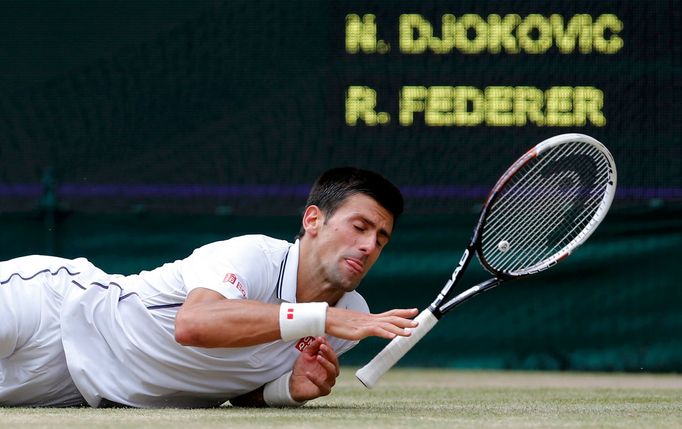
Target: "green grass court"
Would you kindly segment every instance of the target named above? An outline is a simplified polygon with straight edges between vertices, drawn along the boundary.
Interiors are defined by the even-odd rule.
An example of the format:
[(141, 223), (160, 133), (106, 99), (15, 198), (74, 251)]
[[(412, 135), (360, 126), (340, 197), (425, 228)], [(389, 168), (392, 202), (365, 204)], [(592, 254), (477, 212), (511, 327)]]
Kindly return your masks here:
[(302, 409), (239, 409), (228, 407), (208, 410), (66, 409), (0, 409), (0, 427), (51, 428), (59, 427), (96, 429), (105, 428), (154, 428), (173, 429), (254, 427), (277, 428), (429, 428), (488, 427), (511, 428), (547, 428), (551, 427), (574, 428), (682, 428), (682, 375), (576, 373), (522, 372), (486, 372), (394, 369), (386, 375), (375, 389), (367, 390), (356, 381), (351, 368), (344, 368), (332, 395), (312, 402)]

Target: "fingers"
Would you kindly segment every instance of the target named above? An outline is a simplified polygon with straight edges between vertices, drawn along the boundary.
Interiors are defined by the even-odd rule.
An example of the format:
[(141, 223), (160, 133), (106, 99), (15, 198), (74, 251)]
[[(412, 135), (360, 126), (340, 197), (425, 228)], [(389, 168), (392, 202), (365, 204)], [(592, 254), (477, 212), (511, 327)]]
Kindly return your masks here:
[(325, 396), (330, 394), (333, 386), (335, 383), (335, 378), (332, 379), (324, 378), (312, 373), (306, 373), (308, 380), (316, 386), (319, 392), (314, 396), (316, 397)]
[(414, 320), (405, 317), (412, 317), (416, 315), (418, 309), (399, 309), (395, 310), (391, 310), (374, 316), (379, 323), (374, 335), (388, 339), (392, 339), (397, 336), (410, 336), (412, 332), (407, 328), (416, 328), (419, 324)]
[[(307, 372), (306, 376), (310, 382), (316, 386), (319, 392), (316, 396), (324, 396), (329, 394), (335, 384), (336, 380), (336, 376), (328, 374), (324, 376), (318, 373), (312, 372)], [(326, 366), (332, 365), (326, 360), (326, 364), (320, 363), (321, 365)], [(318, 357), (319, 360), (324, 361), (323, 358)]]
[(340, 370), (340, 365), (336, 354), (332, 347), (329, 345), (328, 340), (324, 337), (318, 337), (304, 350), (307, 352), (314, 349), (314, 358), (325, 370), (327, 372), (335, 377), (339, 376)]
[(319, 363), (330, 373), (334, 375), (334, 377), (338, 377), (340, 373), (340, 367), (338, 359), (336, 354), (332, 348), (326, 342), (320, 346), (320, 352), (317, 357)]
[(395, 309), (384, 312), (376, 315), (382, 317), (391, 316), (395, 316), (403, 318), (412, 318), (418, 314), (418, 308), (413, 308), (411, 309)]
[(396, 336), (400, 336), (407, 337), (411, 335), (411, 330), (407, 329), (400, 328), (392, 324), (387, 324), (382, 326), (383, 330), (386, 334), (383, 338), (392, 339), (396, 337)]
[(318, 337), (312, 345), (316, 343), (318, 347), (318, 351), (315, 357), (316, 362), (319, 366), (318, 369), (309, 369), (305, 374), (306, 378), (317, 387), (318, 391), (317, 396), (323, 396), (328, 395), (335, 384), (336, 380), (340, 373), (339, 363), (336, 354), (324, 337)]
[(411, 331), (408, 329), (397, 328), (395, 325), (387, 324), (376, 326), (363, 337), (374, 336), (391, 340), (398, 336), (407, 337), (411, 335)]
[(410, 336), (410, 331), (406, 328), (416, 328), (419, 323), (412, 319), (417, 313), (417, 309), (396, 309), (375, 315), (376, 321), (380, 322), (379, 327), (384, 330), (388, 335), (384, 338), (392, 338), (397, 335), (402, 336)]
[(377, 317), (377, 321), (393, 325), (400, 328), (415, 328), (419, 323), (414, 320), (396, 316), (384, 316), (382, 317)]
[(314, 356), (318, 354), (321, 344), (327, 340), (323, 337), (316, 337), (312, 342), (303, 349), (302, 353), (307, 355)]
[(327, 333), (342, 338), (350, 340), (360, 340), (370, 336), (375, 336), (388, 339), (392, 339), (398, 336), (407, 336), (411, 335), (409, 329), (418, 327), (418, 323), (410, 318), (417, 315), (418, 311), (416, 308), (410, 309), (396, 309), (378, 314), (371, 314), (361, 313), (349, 310), (329, 308), (327, 316)]

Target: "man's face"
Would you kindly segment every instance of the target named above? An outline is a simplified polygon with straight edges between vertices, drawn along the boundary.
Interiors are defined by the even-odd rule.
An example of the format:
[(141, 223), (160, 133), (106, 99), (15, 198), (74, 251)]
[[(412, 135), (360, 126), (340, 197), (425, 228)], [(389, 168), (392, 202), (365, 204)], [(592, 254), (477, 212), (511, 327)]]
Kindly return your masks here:
[(355, 194), (345, 199), (341, 206), (329, 217), (325, 218), (320, 214), (322, 222), (318, 222), (313, 247), (319, 266), (319, 272), (323, 278), (341, 291), (346, 292), (354, 290), (378, 258), (383, 248), (390, 239), (394, 220), (392, 215), (372, 198), (363, 194)]

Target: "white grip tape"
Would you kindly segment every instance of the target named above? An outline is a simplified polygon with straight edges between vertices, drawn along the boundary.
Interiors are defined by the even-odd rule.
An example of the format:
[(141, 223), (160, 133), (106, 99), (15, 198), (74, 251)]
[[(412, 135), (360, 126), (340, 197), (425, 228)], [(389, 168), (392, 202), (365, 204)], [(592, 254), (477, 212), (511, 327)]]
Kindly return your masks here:
[(296, 407), (301, 406), (306, 403), (306, 401), (300, 402), (294, 400), (291, 396), (289, 388), (289, 382), (293, 371), (289, 371), (277, 379), (265, 384), (263, 394), (263, 398), (266, 404), (271, 407)]
[(407, 328), (412, 334), (407, 337), (399, 336), (395, 337), (392, 341), (367, 364), (356, 372), (356, 377), (368, 388), (372, 388), (385, 373), (392, 367), (422, 338), (434, 327), (438, 320), (428, 308), (423, 311), (414, 319), (420, 324), (415, 328)]
[(297, 303), (283, 303), (280, 305), (279, 318), (279, 323), (281, 338), (285, 341), (296, 340), (308, 336), (320, 336), (325, 334), (326, 315), (328, 306), (327, 302)]

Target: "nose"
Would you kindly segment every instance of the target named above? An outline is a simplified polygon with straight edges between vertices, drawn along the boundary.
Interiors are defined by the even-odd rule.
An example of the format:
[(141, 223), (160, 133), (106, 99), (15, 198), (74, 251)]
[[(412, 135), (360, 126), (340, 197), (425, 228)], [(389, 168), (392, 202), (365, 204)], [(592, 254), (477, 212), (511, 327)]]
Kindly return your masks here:
[(374, 234), (370, 233), (365, 235), (359, 240), (359, 244), (358, 248), (362, 253), (366, 255), (370, 255), (374, 252), (378, 250), (377, 242), (377, 238)]

